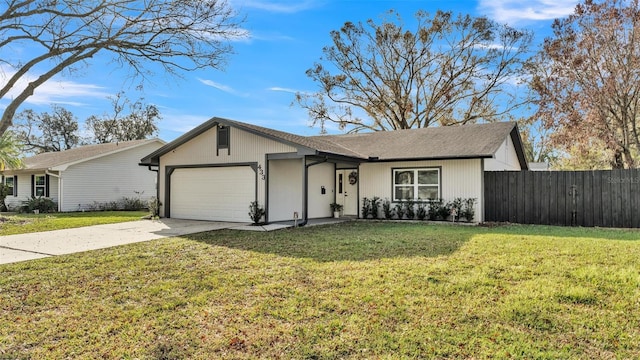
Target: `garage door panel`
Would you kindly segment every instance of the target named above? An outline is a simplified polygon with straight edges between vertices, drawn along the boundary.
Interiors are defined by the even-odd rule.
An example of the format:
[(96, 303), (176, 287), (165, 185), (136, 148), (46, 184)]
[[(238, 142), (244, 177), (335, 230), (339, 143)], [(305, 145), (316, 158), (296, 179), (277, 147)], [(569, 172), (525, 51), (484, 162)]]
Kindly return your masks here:
[(255, 172), (248, 166), (177, 169), (171, 174), (171, 217), (176, 218), (203, 220), (249, 222), (248, 210), (250, 202), (255, 200)]

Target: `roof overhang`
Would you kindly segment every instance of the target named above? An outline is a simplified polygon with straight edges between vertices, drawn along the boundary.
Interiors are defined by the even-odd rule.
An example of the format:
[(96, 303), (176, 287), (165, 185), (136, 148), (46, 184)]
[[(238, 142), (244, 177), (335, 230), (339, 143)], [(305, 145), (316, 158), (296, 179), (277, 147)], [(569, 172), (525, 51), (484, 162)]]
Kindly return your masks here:
[(516, 123), (510, 133), (510, 136), (512, 141), (522, 170), (529, 170), (529, 168), (525, 153), (524, 148), (523, 142), (518, 128), (517, 123)]
[(394, 158), (382, 158), (384, 159), (376, 158), (370, 158), (363, 162), (379, 163), (377, 162), (391, 162), (414, 161), (423, 161), (446, 160), (461, 160), (474, 159), (491, 158), (495, 155), (491, 154), (486, 154), (482, 155), (449, 155), (429, 157), (416, 157)]

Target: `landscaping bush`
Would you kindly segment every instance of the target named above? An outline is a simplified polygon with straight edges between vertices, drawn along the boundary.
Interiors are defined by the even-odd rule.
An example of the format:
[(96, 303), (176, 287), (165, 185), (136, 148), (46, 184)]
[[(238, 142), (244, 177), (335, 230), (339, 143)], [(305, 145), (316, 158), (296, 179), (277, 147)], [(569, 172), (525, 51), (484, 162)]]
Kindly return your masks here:
[(0, 184), (0, 211), (8, 211), (8, 207), (6, 205), (5, 200), (9, 193), (9, 189), (11, 189), (6, 185), (4, 184)]
[(385, 199), (382, 203), (383, 214), (384, 214), (385, 219), (389, 220), (390, 219), (393, 217), (393, 210), (391, 206), (391, 202), (389, 199)]
[(25, 213), (30, 213), (37, 209), (39, 213), (49, 213), (57, 211), (57, 204), (52, 200), (48, 198), (40, 196), (40, 197), (31, 196), (30, 198), (21, 202), (21, 206), (19, 209), (20, 212)]
[(254, 201), (250, 203), (249, 210), (249, 215), (252, 220), (254, 225), (260, 224), (260, 221), (265, 214), (265, 212), (264, 208), (260, 207), (258, 201)]
[(374, 196), (370, 201), (371, 214), (373, 219), (378, 219), (379, 217), (379, 210), (380, 198), (376, 196)]
[(122, 210), (129, 211), (135, 211), (142, 210), (147, 208), (147, 205), (138, 197), (139, 198), (133, 197), (129, 198), (127, 197), (123, 197), (120, 201), (120, 203), (118, 207)]
[(452, 218), (453, 221), (457, 221), (460, 219), (462, 211), (463, 203), (463, 199), (461, 198), (456, 198), (450, 203), (449, 204), (449, 213), (451, 214)]
[(443, 205), (443, 200), (441, 199), (430, 199), (429, 202), (428, 214), (429, 220), (436, 221), (440, 215), (440, 210)]
[(363, 219), (367, 219), (371, 213), (372, 211), (371, 204), (371, 200), (366, 197), (364, 197), (363, 200), (363, 204), (361, 210)]
[(158, 217), (159, 215), (160, 206), (162, 205), (158, 198), (154, 196), (155, 197), (151, 197), (148, 201), (148, 209), (152, 217)]
[(426, 218), (427, 214), (427, 205), (423, 202), (418, 202), (417, 205), (416, 217), (420, 220), (424, 220)]
[(451, 211), (451, 205), (450, 203), (446, 203), (445, 205), (444, 201), (440, 206), (438, 210), (438, 218), (443, 221), (446, 221), (450, 215)]
[(472, 222), (474, 219), (475, 215), (475, 211), (474, 207), (477, 200), (476, 198), (469, 198), (463, 200), (463, 206), (461, 211), (460, 216), (465, 218), (467, 222)]
[(404, 207), (404, 211), (406, 215), (407, 219), (411, 220), (415, 218), (415, 208), (414, 210), (415, 202), (412, 200), (408, 199), (403, 203)]
[(395, 208), (395, 212), (397, 216), (398, 219), (404, 219), (405, 209), (403, 204), (396, 204)]

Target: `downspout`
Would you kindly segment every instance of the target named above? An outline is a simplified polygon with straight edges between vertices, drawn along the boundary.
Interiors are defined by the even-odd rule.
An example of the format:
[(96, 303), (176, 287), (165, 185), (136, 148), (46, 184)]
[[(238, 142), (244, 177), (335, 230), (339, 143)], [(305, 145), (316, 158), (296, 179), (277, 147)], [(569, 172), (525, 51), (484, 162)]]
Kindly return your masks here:
[(159, 187), (160, 180), (159, 177), (160, 176), (159, 171), (159, 164), (157, 169), (152, 169), (152, 165), (148, 165), (148, 170), (151, 171), (156, 172), (156, 180), (155, 184), (156, 192), (156, 202), (158, 205), (156, 209), (156, 214), (152, 214), (159, 217), (160, 210), (159, 201), (160, 198), (159, 195), (160, 190)]
[[(304, 218), (302, 222), (298, 223), (299, 227), (305, 226), (308, 222), (308, 192), (309, 194), (308, 187), (308, 171), (309, 167), (327, 162), (329, 157), (325, 157), (323, 160), (319, 161), (309, 164), (305, 164), (305, 167), (303, 175), (303, 210)], [(306, 163), (306, 156), (305, 161)]]
[(58, 206), (57, 211), (60, 212), (63, 206), (63, 202), (62, 183), (62, 179), (61, 172), (60, 170), (58, 175), (51, 173), (48, 169), (46, 170), (45, 171), (45, 175), (53, 176), (54, 177), (58, 179)]

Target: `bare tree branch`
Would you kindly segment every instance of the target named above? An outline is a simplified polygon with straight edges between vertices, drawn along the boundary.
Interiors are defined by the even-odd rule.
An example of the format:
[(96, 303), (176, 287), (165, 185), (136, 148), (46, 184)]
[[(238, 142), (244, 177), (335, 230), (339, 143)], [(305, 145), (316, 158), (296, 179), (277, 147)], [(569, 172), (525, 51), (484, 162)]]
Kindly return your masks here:
[[(334, 45), (323, 48), (324, 58), (307, 71), (307, 75), (318, 84), (319, 90), (314, 94), (297, 93), (296, 103), (306, 109), (314, 125), (319, 125), (324, 132), (326, 122), (332, 122), (349, 131), (374, 130), (391, 130), (438, 125), (463, 124), (480, 120), (493, 121), (503, 119), (513, 110), (525, 104), (526, 100), (504, 93), (508, 81), (519, 74), (532, 38), (530, 33), (499, 25), (485, 18), (476, 18), (439, 11), (432, 17), (423, 11), (416, 14), (417, 24), (415, 31), (405, 29), (398, 14), (390, 11), (393, 20), (384, 20), (380, 25), (369, 19), (366, 24), (346, 22), (340, 30), (330, 32)], [(366, 114), (366, 119), (354, 115), (355, 111)]]
[[(241, 22), (224, 0), (117, 0), (109, 1), (87, 0), (0, 0), (4, 3), (0, 15), (0, 53), (5, 53), (1, 61), (16, 70), (0, 83), (0, 99), (9, 100), (0, 120), (0, 135), (10, 126), (14, 115), (21, 104), (32, 95), (36, 88), (63, 71), (71, 71), (76, 66), (87, 61), (97, 54), (110, 53), (116, 63), (131, 69), (133, 75), (146, 75), (149, 71), (145, 64), (152, 62), (160, 64), (165, 72), (175, 74), (180, 71), (187, 71), (204, 68), (219, 68), (223, 65), (225, 56), (231, 52), (230, 40), (245, 35), (239, 27)], [(6, 54), (10, 54), (10, 46), (27, 47), (37, 55), (25, 61), (10, 59)], [(17, 88), (24, 78), (36, 78), (22, 88)], [(10, 92), (19, 94), (8, 98)]]

